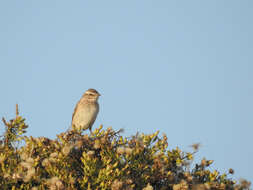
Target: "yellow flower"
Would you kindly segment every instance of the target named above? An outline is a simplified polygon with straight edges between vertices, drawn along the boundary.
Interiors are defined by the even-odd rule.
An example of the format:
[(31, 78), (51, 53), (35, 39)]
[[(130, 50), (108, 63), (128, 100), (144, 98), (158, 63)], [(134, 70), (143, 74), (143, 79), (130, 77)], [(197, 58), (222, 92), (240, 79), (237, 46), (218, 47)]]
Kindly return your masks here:
[(148, 182), (148, 185), (144, 188), (141, 190), (153, 190), (153, 188)]
[(118, 147), (117, 149), (117, 153), (120, 154), (124, 154), (125, 150), (125, 148), (123, 147)]

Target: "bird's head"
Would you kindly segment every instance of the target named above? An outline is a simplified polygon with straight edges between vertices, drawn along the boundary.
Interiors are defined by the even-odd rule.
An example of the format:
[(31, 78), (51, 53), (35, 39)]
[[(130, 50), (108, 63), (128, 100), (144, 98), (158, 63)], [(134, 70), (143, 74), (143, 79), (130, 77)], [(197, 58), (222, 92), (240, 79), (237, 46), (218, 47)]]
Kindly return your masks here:
[(98, 100), (99, 96), (101, 96), (99, 92), (97, 90), (93, 89), (88, 89), (84, 94), (83, 96), (87, 98), (87, 99), (92, 101), (93, 99), (94, 101)]

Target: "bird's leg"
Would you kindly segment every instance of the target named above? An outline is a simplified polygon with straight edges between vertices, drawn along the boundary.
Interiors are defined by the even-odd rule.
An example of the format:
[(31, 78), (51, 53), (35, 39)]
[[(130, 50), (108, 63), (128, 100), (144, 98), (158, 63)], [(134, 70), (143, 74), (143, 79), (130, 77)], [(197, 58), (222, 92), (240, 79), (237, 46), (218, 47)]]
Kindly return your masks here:
[(91, 127), (89, 128), (90, 134), (94, 135), (93, 134)]

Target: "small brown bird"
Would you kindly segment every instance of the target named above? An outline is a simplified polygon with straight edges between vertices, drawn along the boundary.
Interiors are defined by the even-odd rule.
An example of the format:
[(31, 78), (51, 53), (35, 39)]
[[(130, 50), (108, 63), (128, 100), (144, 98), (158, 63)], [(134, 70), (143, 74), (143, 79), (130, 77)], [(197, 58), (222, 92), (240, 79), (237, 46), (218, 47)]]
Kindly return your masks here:
[(74, 112), (72, 116), (72, 129), (78, 130), (79, 131), (89, 129), (91, 133), (92, 126), (96, 119), (99, 109), (98, 99), (100, 95), (95, 89), (88, 89), (83, 95), (77, 104), (75, 108)]

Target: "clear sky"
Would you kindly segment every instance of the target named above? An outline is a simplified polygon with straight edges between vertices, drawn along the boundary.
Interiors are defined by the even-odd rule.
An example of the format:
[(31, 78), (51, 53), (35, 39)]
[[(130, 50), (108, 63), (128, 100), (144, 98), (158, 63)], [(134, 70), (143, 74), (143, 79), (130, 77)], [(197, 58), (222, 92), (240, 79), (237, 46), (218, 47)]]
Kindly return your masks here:
[(121, 1), (117, 0), (95, 1), (76, 0), (74, 1), (58, 0), (29, 1), (11, 0), (0, 2), (0, 84), (1, 88), (0, 99), (0, 115), (9, 119), (14, 116), (16, 103), (20, 104), (20, 111), (29, 124), (28, 135), (55, 138), (57, 134), (65, 131), (70, 125), (73, 110), (82, 93), (89, 88), (96, 88), (102, 95), (100, 101), (100, 112), (93, 128), (103, 124), (105, 128), (111, 126), (115, 129), (125, 128), (124, 136), (131, 136), (137, 132), (152, 133), (158, 130), (167, 135), (170, 149), (178, 146), (185, 151), (190, 151), (189, 145), (199, 142), (203, 145), (197, 155), (198, 159), (204, 157), (215, 160), (212, 169), (225, 170), (233, 167), (237, 179), (241, 177), (253, 181), (252, 166), (253, 152), (253, 82), (253, 1), (219, 0), (204, 1), (200, 0), (190, 0), (175, 1), (133, 0)]

